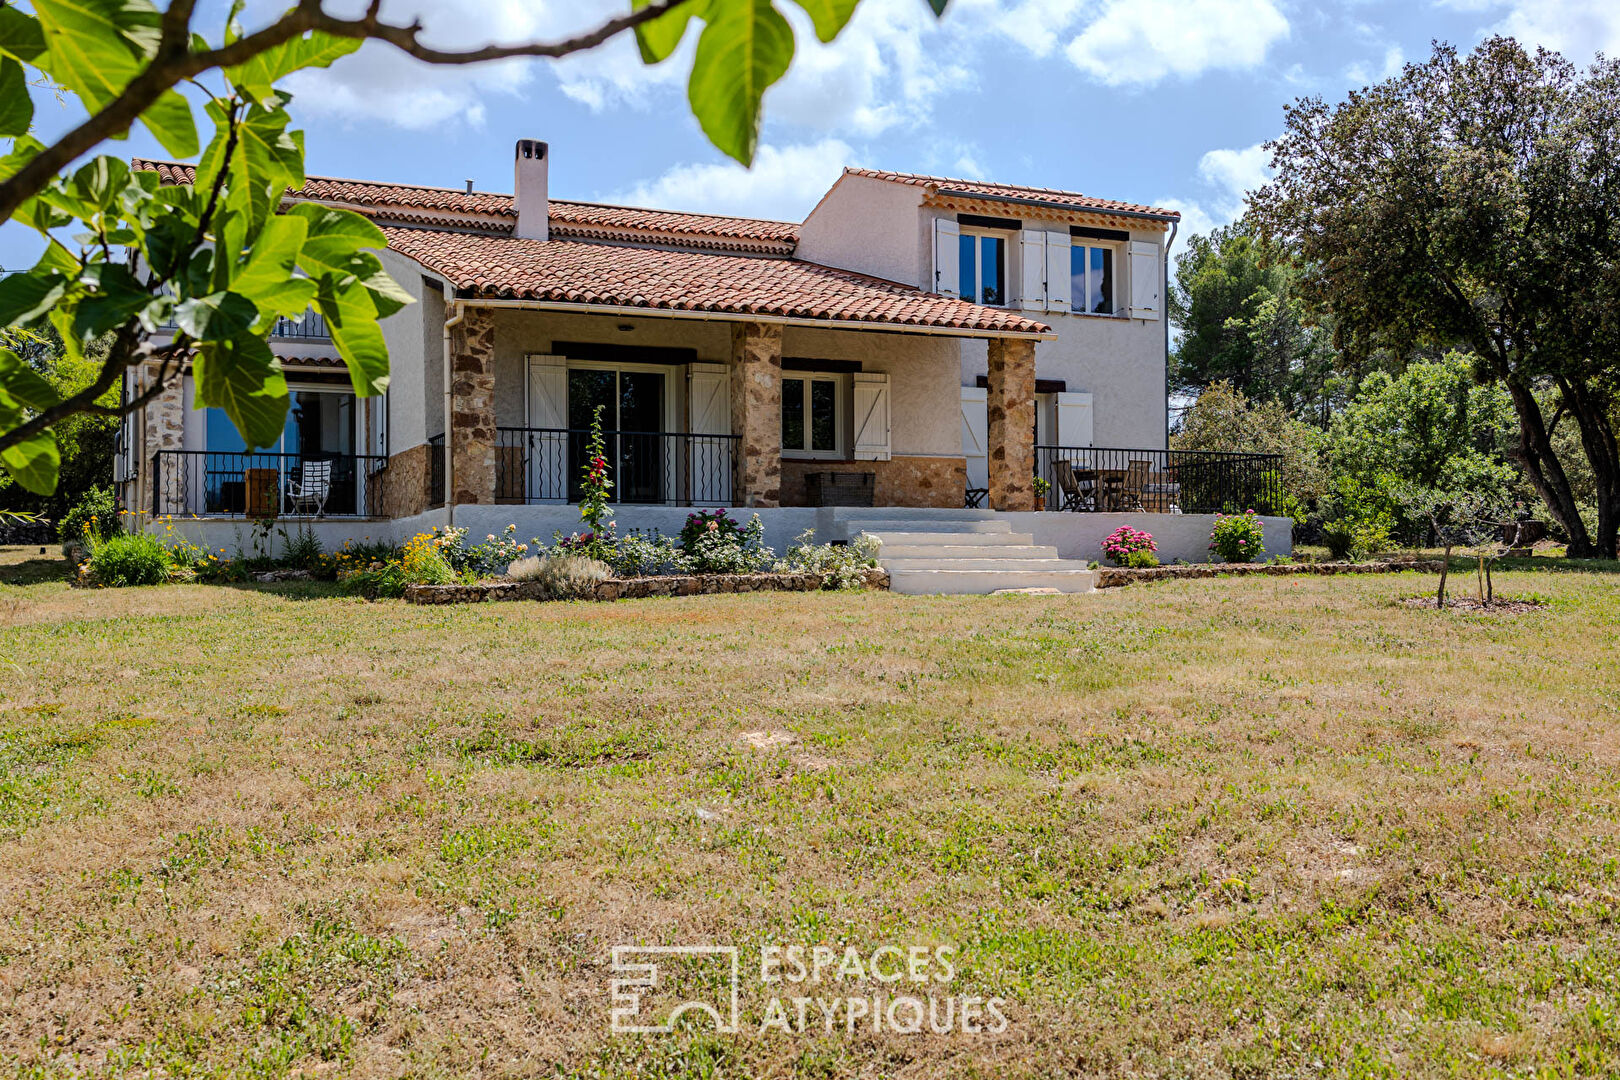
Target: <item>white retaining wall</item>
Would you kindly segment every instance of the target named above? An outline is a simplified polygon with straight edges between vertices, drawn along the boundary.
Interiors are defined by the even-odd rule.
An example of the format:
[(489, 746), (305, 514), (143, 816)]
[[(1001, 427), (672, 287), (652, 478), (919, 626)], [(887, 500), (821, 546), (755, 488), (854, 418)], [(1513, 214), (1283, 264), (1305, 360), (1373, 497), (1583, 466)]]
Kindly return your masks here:
[[(993, 518), (1007, 521), (1014, 532), (1032, 534), (1035, 545), (1054, 546), (1065, 559), (1102, 560), (1100, 541), (1123, 524), (1153, 534), (1161, 563), (1211, 561), (1207, 543), (1214, 515), (1189, 514), (1014, 512), (927, 510), (908, 508), (894, 511), (895, 518)], [(475, 542), (516, 523), (519, 540), (536, 538), (549, 543), (554, 533), (584, 531), (575, 505), (464, 505), (456, 508), (455, 521)], [(283, 519), (270, 532), (271, 555), (281, 552), (283, 532), (291, 536), (303, 527), (311, 528), (330, 552), (347, 540), (401, 543), (448, 520), (442, 508), (404, 519)], [(833, 508), (779, 508), (758, 510), (727, 508), (743, 523), (756, 511), (764, 525), (764, 542), (781, 553), (806, 529), (814, 529), (819, 540), (844, 539), (847, 528), (839, 518), (884, 516), (882, 509), (858, 511), (856, 515)], [(224, 547), (228, 556), (252, 552), (254, 527), (242, 520), (175, 519), (174, 533), (214, 552)], [(615, 507), (612, 518), (621, 534), (637, 529), (677, 536), (692, 507)], [(1291, 520), (1279, 516), (1262, 519), (1267, 557), (1291, 554)], [(153, 525), (150, 530), (161, 535), (165, 524)]]

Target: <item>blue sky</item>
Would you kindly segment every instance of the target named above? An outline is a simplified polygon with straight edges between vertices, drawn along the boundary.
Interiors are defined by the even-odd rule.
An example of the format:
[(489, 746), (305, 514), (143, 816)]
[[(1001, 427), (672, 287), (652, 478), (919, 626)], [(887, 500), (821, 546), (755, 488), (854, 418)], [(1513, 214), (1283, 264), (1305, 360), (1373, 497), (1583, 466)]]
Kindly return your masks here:
[[(684, 85), (690, 46), (667, 64), (645, 68), (628, 40), (564, 62), (515, 62), (485, 68), (429, 69), (375, 44), (327, 71), (300, 76), (293, 110), (307, 133), (308, 170), (318, 174), (460, 187), (470, 177), (484, 190), (510, 192), (513, 142), (528, 136), (552, 145), (552, 195), (800, 220), (846, 163), (1055, 187), (1182, 209), (1187, 232), (1229, 221), (1245, 191), (1266, 175), (1262, 143), (1279, 132), (1283, 104), (1304, 94), (1335, 98), (1428, 53), (1431, 39), (1467, 46), (1496, 29), (1588, 61), (1596, 50), (1620, 54), (1620, 0), (958, 0), (938, 23), (921, 0), (865, 0), (841, 38), (828, 47), (818, 44), (790, 0), (777, 0), (796, 25), (799, 48), (792, 73), (768, 94), (760, 155), (751, 173), (729, 163), (708, 145), (685, 106)], [(420, 15), (435, 44), (468, 45), (562, 34), (621, 11), (625, 0), (387, 0), (383, 13), (397, 21)], [(0, 226), (0, 267), (26, 266), (38, 250), (37, 240), (12, 226)], [(38, 102), (39, 133), (49, 138), (76, 118), (48, 95)], [(159, 154), (139, 132), (112, 153)], [(285, 0), (260, 1), (248, 10), (267, 16)]]

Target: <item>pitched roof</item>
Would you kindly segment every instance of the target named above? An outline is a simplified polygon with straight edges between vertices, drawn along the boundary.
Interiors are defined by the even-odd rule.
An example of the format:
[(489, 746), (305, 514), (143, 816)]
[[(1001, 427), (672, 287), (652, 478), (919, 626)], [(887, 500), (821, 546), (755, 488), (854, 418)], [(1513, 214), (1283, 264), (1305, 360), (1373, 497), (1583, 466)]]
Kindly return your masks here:
[[(571, 200), (550, 201), (550, 226), (560, 234), (600, 239), (631, 239), (678, 243), (705, 248), (787, 254), (798, 241), (799, 225), (786, 222), (626, 207)], [(425, 186), (308, 176), (303, 187), (289, 192), (291, 198), (346, 203), (379, 220), (424, 225), (441, 224), (509, 233), (517, 215), (512, 195)], [(195, 166), (136, 158), (132, 163), (133, 169), (157, 171), (164, 183), (189, 184), (195, 181)]]
[(844, 173), (926, 188), (931, 194), (1031, 203), (1067, 209), (1151, 215), (1169, 220), (1180, 220), (1179, 212), (1167, 209), (1098, 198), (1078, 193), (1044, 188), (992, 183), (846, 166)]
[(792, 258), (742, 257), (704, 252), (674, 251), (555, 239), (544, 241), (385, 225), (390, 248), (447, 277), (455, 288), (480, 299), (500, 298), (875, 325), (897, 329), (932, 329), (1029, 336), (1050, 336), (1051, 328), (1014, 310), (988, 307), (927, 293), (894, 282)]

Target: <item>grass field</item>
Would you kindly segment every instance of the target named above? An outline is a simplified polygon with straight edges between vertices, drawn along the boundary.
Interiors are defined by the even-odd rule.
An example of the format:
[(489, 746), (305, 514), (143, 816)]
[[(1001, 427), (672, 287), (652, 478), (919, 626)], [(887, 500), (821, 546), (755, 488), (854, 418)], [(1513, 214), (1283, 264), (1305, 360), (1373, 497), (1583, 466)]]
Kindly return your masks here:
[[(1513, 617), (1413, 610), (1398, 600), (1432, 588), (1432, 576), (1274, 577), (1167, 582), (1078, 597), (915, 598), (878, 594), (770, 594), (624, 602), (426, 608), (334, 598), (318, 586), (69, 590), (56, 563), (12, 554), (0, 598), (0, 1062), (26, 1075), (1033, 1077), (1545, 1077), (1620, 1076), (1620, 573), (1522, 571), (1499, 574), (1497, 592), (1546, 600), (1544, 609)], [(759, 1031), (768, 993), (756, 977), (761, 948), (772, 943), (955, 948), (953, 994), (1004, 997), (1004, 1032)], [(618, 944), (735, 944), (744, 957), (740, 1034), (610, 1035), (610, 951)], [(818, 991), (855, 997), (893, 989), (868, 976)]]

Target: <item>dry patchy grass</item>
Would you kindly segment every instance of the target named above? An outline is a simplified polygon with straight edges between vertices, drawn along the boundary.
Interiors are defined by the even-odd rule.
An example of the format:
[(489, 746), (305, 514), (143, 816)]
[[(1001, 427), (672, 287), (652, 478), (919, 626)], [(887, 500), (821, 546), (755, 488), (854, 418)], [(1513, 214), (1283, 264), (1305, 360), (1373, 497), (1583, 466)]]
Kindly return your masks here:
[[(1504, 573), (1498, 593), (1541, 596), (1545, 609), (1512, 617), (1414, 610), (1398, 603), (1433, 583), (1415, 575), (1177, 581), (1082, 597), (913, 598), (876, 594), (776, 594), (626, 602), (426, 608), (334, 598), (313, 586), (72, 591), (51, 580), (0, 588), (0, 1054), (29, 1074), (286, 1075), (1389, 1077), (1611, 1075), (1620, 1070), (1619, 905), (1620, 577)], [(616, 944), (735, 943), (750, 966), (765, 942), (955, 945), (958, 994), (1002, 994), (1011, 1025), (1002, 1035), (760, 1034), (758, 982), (745, 979), (743, 1035), (609, 1036), (609, 950)]]

